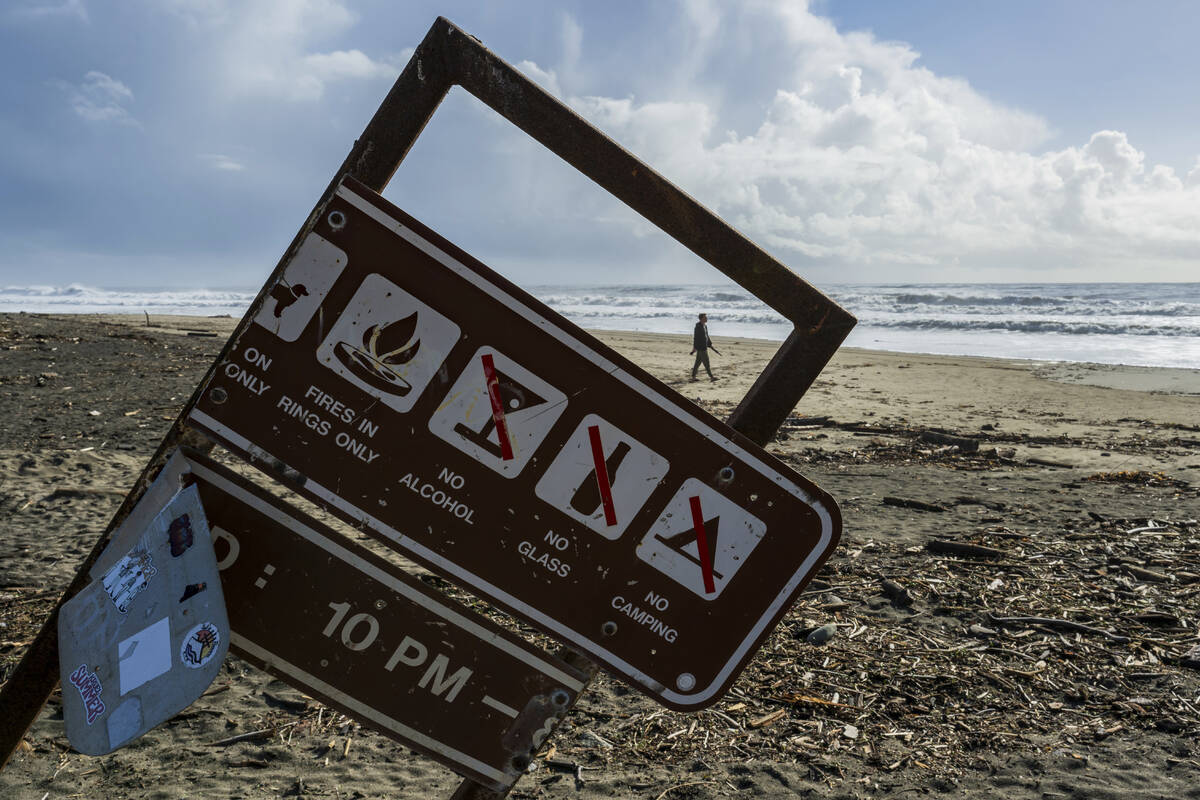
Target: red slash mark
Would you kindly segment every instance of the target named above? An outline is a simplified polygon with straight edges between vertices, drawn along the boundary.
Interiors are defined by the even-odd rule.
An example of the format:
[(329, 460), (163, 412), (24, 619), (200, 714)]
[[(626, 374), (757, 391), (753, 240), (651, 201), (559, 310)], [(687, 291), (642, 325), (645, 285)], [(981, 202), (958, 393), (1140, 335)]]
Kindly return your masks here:
[(597, 484), (602, 502), (607, 526), (615, 526), (617, 522), (611, 491), (610, 479), (607, 471), (598, 425), (592, 425), (588, 428)]
[(487, 390), (491, 405), (493, 420), (496, 427), (501, 450), (502, 460), (512, 460), (514, 456), (508, 432), (498, 380), (495, 369), (493, 358), (491, 354), (483, 354), (481, 358)]
[(693, 496), (689, 499), (693, 519), (693, 523), (704, 583), (705, 592), (710, 594), (715, 592), (715, 585), (713, 579), (713, 568), (703, 521), (703, 515), (699, 496)]

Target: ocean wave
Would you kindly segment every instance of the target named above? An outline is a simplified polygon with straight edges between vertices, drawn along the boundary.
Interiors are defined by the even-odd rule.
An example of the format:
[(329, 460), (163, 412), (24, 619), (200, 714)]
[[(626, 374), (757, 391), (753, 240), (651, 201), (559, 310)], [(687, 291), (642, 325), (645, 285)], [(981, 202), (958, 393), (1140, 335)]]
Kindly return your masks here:
[(862, 321), (872, 327), (910, 330), (947, 331), (985, 331), (1087, 335), (1200, 337), (1200, 325), (1140, 325), (1123, 322), (1098, 320), (1082, 321), (1055, 319), (956, 319), (910, 318), (906, 319), (873, 319)]
[(971, 295), (962, 296), (956, 295), (922, 294), (898, 294), (885, 298), (897, 305), (929, 305), (953, 307), (1000, 306), (1030, 307), (1061, 306), (1067, 305), (1069, 301), (1076, 298), (1009, 295), (995, 296)]
[(256, 292), (236, 290), (162, 290), (154, 291), (105, 289), (78, 284), (63, 286), (12, 286), (0, 287), (0, 311), (25, 311), (35, 313), (117, 313), (142, 311), (159, 314), (227, 314), (241, 316), (254, 299)]
[[(1114, 359), (1114, 363), (1150, 363), (1180, 366), (1200, 364), (1200, 284), (955, 284), (827, 285), (821, 289), (860, 320), (854, 335), (861, 344), (917, 352), (933, 347), (970, 354), (1079, 359)], [(585, 328), (690, 333), (698, 312), (708, 313), (711, 334), (782, 340), (792, 325), (770, 307), (733, 283), (715, 285), (667, 284), (633, 286), (531, 286), (529, 292), (556, 311)], [(60, 286), (0, 286), (0, 311), (47, 313), (132, 313), (242, 316), (257, 292), (237, 289), (107, 289), (74, 283)]]

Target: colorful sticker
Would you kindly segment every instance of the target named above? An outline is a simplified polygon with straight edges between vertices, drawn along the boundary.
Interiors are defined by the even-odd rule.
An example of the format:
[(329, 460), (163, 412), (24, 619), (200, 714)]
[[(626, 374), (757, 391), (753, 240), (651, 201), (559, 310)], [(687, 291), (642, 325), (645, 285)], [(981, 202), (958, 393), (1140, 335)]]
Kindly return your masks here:
[(220, 643), (219, 631), (213, 624), (206, 622), (198, 625), (191, 629), (185, 637), (181, 646), (180, 659), (188, 668), (200, 668), (204, 666), (210, 661), (217, 651)]
[(145, 550), (133, 550), (114, 565), (104, 576), (103, 583), (105, 590), (121, 613), (126, 613), (134, 598), (149, 585), (149, 581), (159, 572), (153, 564), (149, 552)]
[(89, 727), (106, 709), (105, 705), (101, 698), (103, 687), (96, 673), (89, 670), (86, 664), (79, 666), (69, 677), (70, 681), (79, 691), (87, 713), (87, 723)]
[(171, 522), (168, 531), (170, 550), (172, 557), (180, 557), (193, 543), (193, 534), (188, 514), (184, 514)]

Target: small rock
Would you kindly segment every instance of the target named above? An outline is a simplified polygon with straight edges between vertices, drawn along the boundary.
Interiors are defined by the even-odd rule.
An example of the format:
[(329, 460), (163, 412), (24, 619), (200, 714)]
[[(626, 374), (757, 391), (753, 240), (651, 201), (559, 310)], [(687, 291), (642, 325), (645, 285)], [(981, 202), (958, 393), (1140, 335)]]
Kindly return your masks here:
[(826, 612), (835, 612), (849, 608), (852, 604), (837, 596), (832, 594), (827, 596), (826, 600), (822, 605), (822, 610)]
[(807, 635), (806, 642), (813, 645), (822, 644), (832, 639), (837, 631), (837, 627), (836, 623), (829, 623), (815, 629)]
[(902, 606), (908, 606), (913, 604), (913, 598), (907, 589), (896, 581), (889, 579), (884, 579), (881, 584), (884, 594), (897, 605)]
[(100, 416), (101, 412), (97, 410), (90, 410), (89, 412), (88, 410), (88, 415), (93, 417)]
[(859, 730), (855, 725), (846, 724), (843, 730), (843, 736), (852, 740), (856, 740), (859, 736)]

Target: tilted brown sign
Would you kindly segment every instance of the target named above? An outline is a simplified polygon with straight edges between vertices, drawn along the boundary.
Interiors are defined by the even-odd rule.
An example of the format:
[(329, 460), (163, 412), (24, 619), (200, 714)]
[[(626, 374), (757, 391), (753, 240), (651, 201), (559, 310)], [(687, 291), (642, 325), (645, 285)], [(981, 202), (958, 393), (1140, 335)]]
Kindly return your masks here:
[(499, 792), (513, 785), (553, 726), (574, 702), (586, 679), (582, 674), (442, 595), (366, 549), (274, 499), (235, 474), (194, 454), (187, 465), (195, 479), (213, 535), (232, 632), (231, 647), (239, 655), (338, 709)]
[[(828, 496), (748, 442), (767, 443), (853, 327), (853, 317), (464, 31), (438, 17), (362, 133), (215, 364), (141, 473), (130, 493), (0, 692), (0, 765), (7, 762), (59, 679), (56, 609), (86, 587), (114, 532), (138, 514), (138, 501), (176, 449), (202, 429), (263, 469), (382, 539), (565, 640), (670, 706), (695, 709), (715, 700), (833, 547), (841, 529), (837, 509)], [(724, 426), (371, 193), (382, 191), (450, 90), (459, 86), (790, 321), (794, 328)], [(506, 734), (504, 747), (514, 753), (537, 738), (518, 725)], [(353, 602), (325, 640), (361, 613)], [(381, 711), (357, 709), (354, 715), (376, 720), (391, 707), (379, 697)], [(372, 625), (364, 616), (347, 636), (350, 643)], [(456, 796), (472, 796), (479, 787), (468, 781)]]
[(188, 417), (192, 423), (293, 488), (392, 545), (583, 651), (669, 706), (688, 710), (714, 702), (838, 540), (841, 520), (835, 502), (823, 490), (350, 178), (324, 208), (251, 324), (243, 330)]

